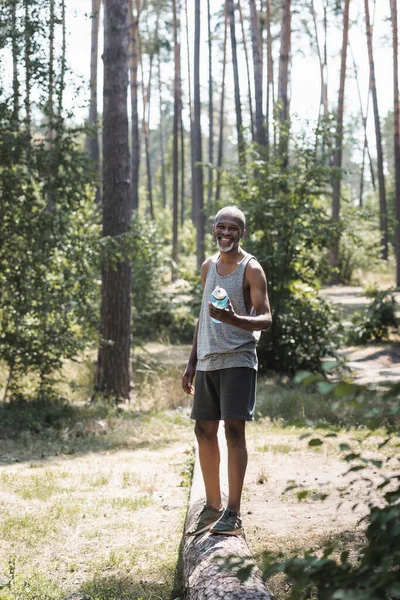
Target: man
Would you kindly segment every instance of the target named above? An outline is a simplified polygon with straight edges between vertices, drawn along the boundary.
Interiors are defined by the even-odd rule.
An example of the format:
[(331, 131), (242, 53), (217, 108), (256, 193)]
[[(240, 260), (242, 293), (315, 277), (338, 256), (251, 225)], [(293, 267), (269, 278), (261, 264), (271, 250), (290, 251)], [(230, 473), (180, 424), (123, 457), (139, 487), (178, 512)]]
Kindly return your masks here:
[[(187, 535), (197, 535), (209, 529), (211, 533), (218, 534), (238, 535), (242, 533), (242, 521), (240, 515), (240, 507), (243, 484), (247, 463), (247, 453), (245, 435), (245, 422), (253, 419), (254, 413), (257, 366), (256, 343), (260, 332), (268, 329), (272, 323), (265, 274), (256, 259), (241, 248), (240, 242), (245, 233), (245, 216), (237, 207), (228, 206), (220, 210), (214, 219), (213, 234), (220, 252), (204, 261), (201, 271), (203, 298), (199, 319), (196, 326), (192, 350), (181, 382), (185, 392), (194, 396), (191, 418), (196, 420), (195, 432), (199, 447), (199, 456), (206, 492), (206, 503)], [(220, 420), (224, 420), (228, 452), (228, 471), (229, 495), (226, 509), (222, 507), (219, 474), (220, 456), (217, 435)], [(218, 285), (225, 289), (229, 297), (228, 308), (218, 309), (209, 301), (213, 290)], [(195, 389), (192, 382), (196, 373)], [(221, 321), (216, 324), (211, 318)]]

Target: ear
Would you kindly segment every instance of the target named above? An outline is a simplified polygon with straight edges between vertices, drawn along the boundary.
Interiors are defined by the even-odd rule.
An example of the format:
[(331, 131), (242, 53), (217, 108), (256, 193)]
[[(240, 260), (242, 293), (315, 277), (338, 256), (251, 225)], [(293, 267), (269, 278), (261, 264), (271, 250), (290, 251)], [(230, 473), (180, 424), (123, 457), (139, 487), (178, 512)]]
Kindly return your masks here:
[(244, 237), (246, 233), (246, 229), (243, 229), (242, 232), (241, 237), (243, 238)]

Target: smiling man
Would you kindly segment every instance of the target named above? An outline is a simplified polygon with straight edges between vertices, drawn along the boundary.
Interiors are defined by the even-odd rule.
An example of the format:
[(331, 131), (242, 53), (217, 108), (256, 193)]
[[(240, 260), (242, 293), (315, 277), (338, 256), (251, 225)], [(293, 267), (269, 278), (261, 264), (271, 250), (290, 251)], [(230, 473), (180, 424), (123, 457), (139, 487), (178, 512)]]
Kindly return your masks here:
[[(201, 273), (203, 299), (190, 357), (182, 379), (182, 386), (185, 392), (194, 396), (191, 418), (196, 421), (195, 432), (199, 446), (199, 456), (206, 492), (206, 502), (188, 535), (197, 535), (208, 530), (214, 534), (238, 535), (242, 533), (242, 523), (240, 508), (243, 483), (247, 465), (247, 453), (245, 435), (245, 423), (254, 417), (257, 364), (256, 343), (261, 331), (267, 330), (271, 324), (271, 316), (264, 271), (256, 259), (241, 248), (240, 242), (245, 233), (245, 216), (237, 207), (228, 206), (220, 210), (214, 219), (213, 234), (219, 251), (203, 263)], [(226, 508), (222, 507), (219, 474), (220, 457), (217, 434), (220, 420), (224, 421), (228, 452), (228, 468), (229, 496)], [(210, 296), (217, 285), (226, 290), (229, 298), (228, 306), (224, 310), (211, 305)], [(195, 387), (193, 383), (196, 374)]]

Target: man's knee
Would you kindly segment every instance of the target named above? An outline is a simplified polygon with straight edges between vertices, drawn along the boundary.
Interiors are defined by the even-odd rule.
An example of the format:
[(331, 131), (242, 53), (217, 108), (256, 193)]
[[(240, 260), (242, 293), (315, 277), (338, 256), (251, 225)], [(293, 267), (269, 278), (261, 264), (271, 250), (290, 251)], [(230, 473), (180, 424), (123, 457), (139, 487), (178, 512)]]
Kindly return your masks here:
[(242, 447), (246, 445), (245, 434), (245, 421), (241, 420), (232, 420), (225, 421), (225, 434), (228, 446), (233, 447)]
[(196, 421), (194, 430), (198, 443), (209, 443), (217, 441), (217, 435), (218, 431), (219, 421)]

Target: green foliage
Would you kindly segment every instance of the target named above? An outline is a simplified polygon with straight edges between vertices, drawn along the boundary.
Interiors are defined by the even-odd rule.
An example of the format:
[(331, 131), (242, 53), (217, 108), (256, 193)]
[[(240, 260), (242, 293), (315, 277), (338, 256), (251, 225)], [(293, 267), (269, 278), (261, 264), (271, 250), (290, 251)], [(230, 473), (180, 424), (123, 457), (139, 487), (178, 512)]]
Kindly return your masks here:
[(305, 142), (294, 147), (292, 164), (284, 170), (279, 159), (271, 158), (267, 161), (258, 155), (250, 166), (249, 172), (233, 181), (234, 194), (238, 204), (245, 212), (249, 234), (245, 248), (257, 257), (267, 275), (273, 318), (272, 328), (268, 334), (262, 336), (258, 349), (261, 366), (292, 373), (300, 368), (319, 369), (321, 358), (333, 352), (338, 343), (338, 323), (335, 310), (318, 296), (315, 290), (316, 281), (326, 279), (329, 271), (327, 262), (322, 260), (324, 253), (331, 245), (337, 232), (326, 212), (324, 194), (329, 181), (330, 171), (316, 161), (314, 148)]
[(17, 387), (17, 376), (30, 371), (38, 374), (42, 385), (50, 382), (54, 371), (60, 368), (64, 358), (74, 357), (93, 337), (96, 324), (96, 312), (98, 289), (96, 240), (98, 233), (97, 216), (93, 201), (91, 182), (93, 178), (90, 166), (84, 152), (76, 145), (76, 134), (60, 125), (55, 146), (44, 141), (32, 142), (23, 131), (12, 131), (11, 116), (4, 102), (0, 106), (0, 179), (1, 197), (0, 222), (0, 357), (8, 366), (10, 374), (10, 389)]
[(339, 268), (339, 281), (343, 284), (349, 284), (355, 282), (362, 271), (367, 271), (375, 267), (379, 264), (380, 240), (380, 235), (378, 223), (378, 217), (375, 210), (351, 206), (347, 203), (343, 201), (341, 220), (342, 230), (339, 243), (339, 255), (340, 259)]
[(377, 341), (388, 338), (391, 330), (398, 330), (398, 321), (396, 317), (396, 309), (397, 307), (394, 295), (392, 290), (385, 290), (369, 289), (366, 294), (372, 300), (363, 313), (354, 315), (351, 328), (349, 332), (349, 342), (356, 344), (365, 344), (372, 340)]
[[(336, 545), (329, 541), (320, 549), (295, 549), (289, 558), (282, 553), (274, 554), (267, 551), (264, 555), (263, 578), (267, 579), (276, 574), (285, 574), (290, 584), (289, 600), (305, 600), (311, 598), (318, 600), (393, 600), (400, 597), (399, 575), (400, 563), (400, 474), (385, 475), (382, 470), (378, 479), (365, 470), (372, 466), (375, 475), (384, 465), (390, 467), (394, 457), (380, 454), (377, 458), (371, 457), (371, 451), (365, 458), (361, 452), (354, 452), (347, 443), (340, 443), (339, 448), (343, 455), (343, 459), (349, 466), (347, 473), (351, 473), (355, 476), (340, 493), (345, 494), (348, 487), (351, 491), (358, 477), (366, 484), (370, 500), (366, 517), (361, 520), (367, 524), (363, 542), (356, 544), (352, 535), (346, 540), (350, 544), (339, 554)], [(391, 441), (393, 434), (398, 436), (400, 420), (399, 383), (379, 392), (347, 381), (329, 381), (330, 388), (325, 387), (325, 393), (332, 395), (338, 405), (354, 402), (365, 405), (366, 412), (371, 414), (370, 427), (386, 426), (388, 436), (376, 446), (379, 452)], [(235, 571), (240, 580), (247, 579), (251, 570), (248, 557), (229, 557), (221, 563), (221, 568)], [(308, 385), (328, 382), (324, 375), (305, 372), (297, 375), (297, 381)], [(320, 447), (327, 441), (308, 433), (300, 438), (312, 437), (308, 443), (309, 447)], [(311, 499), (324, 501), (326, 494), (314, 494)], [(307, 490), (301, 488), (296, 494), (298, 498), (305, 497)], [(331, 362), (325, 372), (332, 372), (335, 366)], [(291, 491), (300, 487), (296, 484), (288, 487), (286, 491)], [(336, 437), (335, 433), (328, 433), (324, 438)]]
[(190, 311), (180, 300), (172, 288), (170, 292), (165, 291), (166, 276), (171, 267), (170, 260), (167, 254), (165, 240), (161, 237), (157, 225), (149, 219), (135, 215), (132, 225), (132, 234), (130, 234), (130, 255), (132, 259), (133, 330), (134, 344), (152, 340), (168, 340), (172, 342), (189, 342), (193, 339), (194, 325), (194, 319)]

